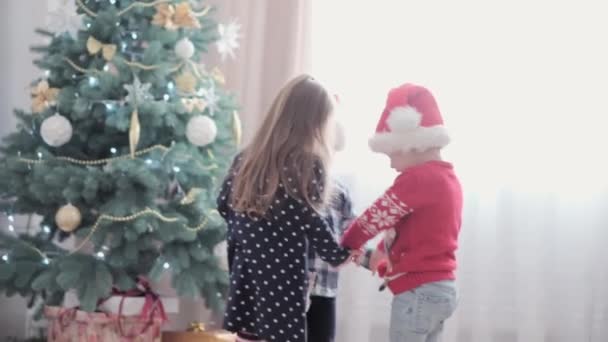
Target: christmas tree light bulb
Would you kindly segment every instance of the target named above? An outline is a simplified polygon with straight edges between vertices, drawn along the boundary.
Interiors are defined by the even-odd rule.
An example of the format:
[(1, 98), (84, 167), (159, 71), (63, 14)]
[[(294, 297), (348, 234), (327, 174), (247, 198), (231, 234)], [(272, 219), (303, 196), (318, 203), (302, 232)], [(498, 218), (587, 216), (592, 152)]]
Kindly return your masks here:
[(132, 32), (131, 35), (132, 39), (134, 39), (134, 40), (138, 39), (138, 36), (136, 32)]
[(105, 259), (105, 253), (102, 251), (100, 251), (96, 253), (96, 256), (97, 258), (102, 260)]
[(175, 166), (174, 165), (173, 170), (175, 173), (178, 173), (182, 170), (181, 169), (179, 166)]
[(91, 26), (91, 23), (89, 22), (88, 21), (85, 25), (88, 30)]
[(112, 154), (116, 154), (117, 153), (117, 149), (114, 147), (113, 146), (110, 150), (110, 151)]
[(108, 72), (110, 68), (109, 64), (105, 64), (103, 68), (103, 71), (107, 72), (107, 70)]
[(44, 73), (45, 77), (48, 78), (50, 76), (51, 72), (50, 70), (45, 70)]
[(106, 110), (111, 112), (115, 110), (116, 109), (115, 104), (111, 103), (105, 103)]
[(2, 256), (2, 260), (6, 262), (8, 262), (9, 258), (8, 254), (6, 254)]
[(51, 232), (51, 228), (47, 225), (44, 225), (43, 228), (43, 232), (47, 234), (49, 234)]
[(165, 101), (169, 101), (170, 99), (170, 95), (168, 94), (164, 94), (163, 98), (164, 100)]
[(173, 91), (175, 87), (175, 84), (173, 82), (169, 82), (167, 85), (167, 89), (170, 91)]
[(166, 261), (163, 265), (164, 270), (165, 269), (169, 269), (170, 268), (170, 264), (167, 262)]
[(39, 152), (37, 153), (38, 159), (42, 159), (43, 155), (42, 152)]
[(10, 222), (14, 222), (15, 220), (13, 215), (9, 215), (8, 218), (8, 219)]
[(88, 78), (88, 82), (89, 86), (93, 87), (98, 85), (98, 79), (96, 77), (92, 77), (92, 76)]
[(153, 161), (150, 159), (146, 159), (145, 162), (147, 165), (152, 165)]
[(49, 259), (45, 257), (42, 261), (42, 262), (44, 265), (48, 265), (50, 264), (50, 260)]
[(104, 251), (108, 251), (110, 249), (108, 247), (104, 245), (103, 247), (102, 245), (101, 249)]
[(10, 232), (14, 232), (15, 230), (14, 226), (11, 224), (9, 224), (8, 229)]
[(109, 0), (110, 4), (114, 5), (115, 3), (116, 5), (116, 0)]

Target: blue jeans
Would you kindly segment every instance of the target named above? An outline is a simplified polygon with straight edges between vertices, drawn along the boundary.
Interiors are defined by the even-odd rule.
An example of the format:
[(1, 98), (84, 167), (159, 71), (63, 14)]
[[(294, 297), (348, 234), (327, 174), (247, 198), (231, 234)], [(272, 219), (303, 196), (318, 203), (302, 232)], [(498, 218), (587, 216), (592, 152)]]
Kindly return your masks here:
[(390, 329), (390, 342), (438, 342), (444, 325), (445, 320), (451, 316), (455, 310), (457, 305), (457, 293), (454, 281), (441, 281), (432, 283), (425, 284), (413, 290), (395, 296), (392, 303)]

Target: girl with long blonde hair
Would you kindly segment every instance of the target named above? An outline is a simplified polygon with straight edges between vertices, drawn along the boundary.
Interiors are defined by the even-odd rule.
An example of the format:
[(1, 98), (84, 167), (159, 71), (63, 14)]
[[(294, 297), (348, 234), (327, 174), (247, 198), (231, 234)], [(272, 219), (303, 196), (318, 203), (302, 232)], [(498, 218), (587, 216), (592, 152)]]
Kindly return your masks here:
[(348, 260), (349, 251), (339, 246), (323, 217), (331, 200), (332, 188), (328, 179), (328, 171), (332, 156), (334, 99), (316, 79), (304, 74), (293, 79), (280, 91), (253, 141), (235, 160), (218, 198), (218, 209), (228, 224), (228, 252), (230, 275), (230, 289), (224, 325), (227, 330), (238, 333), (242, 341), (252, 340), (306, 342), (307, 259), (309, 242), (321, 258), (336, 266)]

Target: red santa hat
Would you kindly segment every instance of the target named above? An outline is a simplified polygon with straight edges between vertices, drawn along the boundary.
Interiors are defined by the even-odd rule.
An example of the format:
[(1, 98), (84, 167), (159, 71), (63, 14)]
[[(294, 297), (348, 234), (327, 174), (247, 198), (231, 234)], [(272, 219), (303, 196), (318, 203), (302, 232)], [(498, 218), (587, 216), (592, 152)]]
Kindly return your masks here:
[(443, 119), (433, 95), (426, 88), (412, 84), (405, 84), (390, 91), (387, 100), (386, 105), (376, 129), (376, 133), (369, 141), (370, 148), (375, 152), (389, 154), (401, 151), (423, 151), (432, 148), (442, 148), (449, 144), (450, 137), (443, 123)]

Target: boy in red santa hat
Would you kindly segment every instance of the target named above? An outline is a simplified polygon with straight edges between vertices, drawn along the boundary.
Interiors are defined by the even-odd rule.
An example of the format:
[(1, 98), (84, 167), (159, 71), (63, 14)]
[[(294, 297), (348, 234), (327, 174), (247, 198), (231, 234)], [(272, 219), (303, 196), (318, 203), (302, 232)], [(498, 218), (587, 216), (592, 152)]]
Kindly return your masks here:
[(384, 239), (372, 255), (370, 267), (373, 272), (378, 271), (394, 295), (390, 326), (390, 342), (438, 342), (445, 321), (454, 313), (457, 302), (457, 294), (455, 283), (456, 255), (462, 212), (462, 193), (460, 183), (451, 164), (442, 160), (440, 151), (450, 140), (441, 115), (433, 95), (423, 87), (411, 84), (404, 84), (390, 92), (375, 134), (370, 140), (369, 145), (373, 151), (386, 154), (390, 159), (391, 167), (399, 172), (392, 186), (358, 218), (353, 222), (343, 237), (342, 245), (354, 249), (360, 249), (367, 241), (384, 232)]

